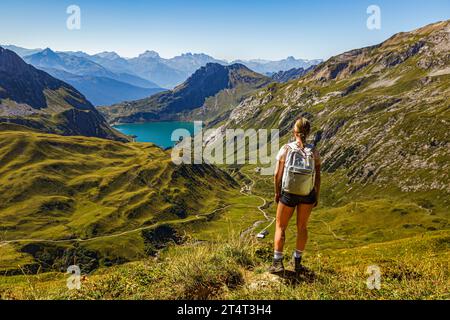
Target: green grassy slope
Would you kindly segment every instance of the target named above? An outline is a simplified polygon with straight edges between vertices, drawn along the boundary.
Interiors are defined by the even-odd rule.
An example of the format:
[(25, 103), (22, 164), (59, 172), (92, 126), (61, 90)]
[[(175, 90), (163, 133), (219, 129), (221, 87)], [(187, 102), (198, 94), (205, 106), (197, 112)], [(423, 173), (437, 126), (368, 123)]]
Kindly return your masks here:
[[(307, 254), (304, 260), (310, 271), (295, 277), (291, 271), (280, 277), (270, 275), (264, 272), (271, 256), (271, 249), (256, 243), (220, 238), (218, 242), (199, 244), (198, 243), (172, 247), (164, 252), (158, 259), (151, 259), (97, 271), (82, 280), (81, 290), (69, 291), (66, 286), (67, 276), (61, 273), (50, 273), (31, 276), (24, 275), (0, 278), (0, 298), (5, 299), (194, 299), (235, 299), (246, 300), (261, 299), (265, 300), (296, 299), (403, 299), (407, 300), (426, 299), (449, 299), (449, 255), (450, 233), (446, 232), (426, 233), (417, 237), (347, 249), (336, 249)], [(381, 272), (381, 290), (369, 290), (366, 285), (368, 275), (367, 268), (372, 265), (377, 265)]]
[[(43, 254), (47, 247), (50, 255), (60, 256), (59, 248), (71, 249), (78, 243), (72, 239), (94, 239), (82, 244), (83, 249), (114, 255), (115, 260), (128, 259), (137, 253), (145, 255), (145, 243), (141, 228), (153, 229), (163, 224), (175, 225), (180, 222), (187, 223), (202, 219), (196, 215), (208, 212), (220, 207), (222, 200), (237, 192), (235, 182), (229, 175), (211, 166), (175, 166), (171, 161), (170, 154), (151, 144), (127, 144), (94, 138), (70, 137), (35, 133), (10, 131), (0, 133), (0, 209), (1, 231), (0, 236), (2, 241), (25, 239), (19, 243), (13, 243), (0, 249), (10, 252), (12, 246), (35, 256)], [(119, 237), (102, 238), (102, 236), (119, 234), (134, 229), (139, 230)], [(58, 241), (53, 244), (38, 239)], [(2, 254), (2, 266), (7, 270), (8, 263), (4, 264)], [(37, 239), (33, 242), (26, 239)], [(14, 264), (8, 266), (18, 268)]]

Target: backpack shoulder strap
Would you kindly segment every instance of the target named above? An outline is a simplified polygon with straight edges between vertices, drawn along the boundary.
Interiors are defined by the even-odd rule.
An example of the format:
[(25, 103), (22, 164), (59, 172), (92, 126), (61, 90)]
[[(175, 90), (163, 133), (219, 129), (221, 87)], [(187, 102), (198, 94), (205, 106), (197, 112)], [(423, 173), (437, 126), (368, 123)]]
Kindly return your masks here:
[(290, 144), (286, 144), (285, 146), (286, 152), (286, 163), (289, 164), (292, 162), (292, 157), (293, 159), (294, 154), (296, 151)]

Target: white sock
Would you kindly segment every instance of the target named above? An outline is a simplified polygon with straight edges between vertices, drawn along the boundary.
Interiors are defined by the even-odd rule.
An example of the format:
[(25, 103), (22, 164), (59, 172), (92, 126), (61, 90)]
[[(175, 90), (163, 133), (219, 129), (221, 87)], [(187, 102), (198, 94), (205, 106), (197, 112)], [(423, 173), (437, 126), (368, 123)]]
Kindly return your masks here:
[(303, 255), (303, 251), (297, 250), (295, 250), (294, 253), (294, 258), (301, 258)]
[(283, 259), (283, 252), (279, 252), (275, 251), (274, 254), (274, 258), (275, 260), (279, 260)]

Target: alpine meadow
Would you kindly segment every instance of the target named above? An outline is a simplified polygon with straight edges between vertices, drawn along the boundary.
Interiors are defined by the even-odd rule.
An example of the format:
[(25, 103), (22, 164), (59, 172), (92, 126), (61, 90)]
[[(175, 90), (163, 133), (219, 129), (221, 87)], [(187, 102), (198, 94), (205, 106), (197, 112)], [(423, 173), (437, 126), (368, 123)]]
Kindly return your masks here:
[[(386, 38), (380, 43), (338, 54), (326, 59), (225, 59), (190, 53), (164, 59), (153, 50), (132, 59), (110, 51), (97, 54), (0, 44), (0, 300), (374, 300), (450, 300), (450, 20), (443, 20)], [(277, 203), (274, 199), (274, 176), (261, 174), (264, 162), (174, 164), (172, 150), (150, 142), (136, 142), (136, 137), (122, 133), (118, 125), (169, 122), (203, 122), (203, 129), (213, 133), (201, 142), (204, 148), (230, 130), (279, 130), (280, 147), (292, 141), (292, 127), (300, 116), (309, 120), (312, 126), (308, 141), (316, 146), (322, 161), (320, 199), (308, 222), (309, 240), (303, 259), (304, 269), (300, 274), (290, 270), (290, 254), (296, 247), (297, 226), (294, 218), (286, 231), (286, 271), (279, 275), (267, 272), (273, 257), (273, 237), (276, 232)], [(252, 150), (250, 137), (241, 146), (247, 159), (270, 144), (260, 141)], [(68, 267), (79, 267), (78, 288), (68, 287)], [(373, 267), (380, 271), (380, 288), (367, 288)], [(239, 146), (232, 153), (239, 154)]]

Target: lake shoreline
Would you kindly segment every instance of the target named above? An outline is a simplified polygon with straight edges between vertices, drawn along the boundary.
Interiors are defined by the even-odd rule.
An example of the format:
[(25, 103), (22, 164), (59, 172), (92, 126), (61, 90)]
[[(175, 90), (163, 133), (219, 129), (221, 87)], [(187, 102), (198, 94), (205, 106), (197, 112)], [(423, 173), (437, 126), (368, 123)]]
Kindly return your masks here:
[(178, 142), (176, 141), (172, 141), (172, 133), (178, 129), (184, 129), (189, 131), (193, 136), (195, 133), (195, 129), (194, 122), (170, 121), (156, 121), (151, 122), (119, 124), (112, 125), (113, 128), (121, 133), (131, 137), (136, 137), (134, 142), (148, 143), (152, 143), (164, 149), (171, 148)]

